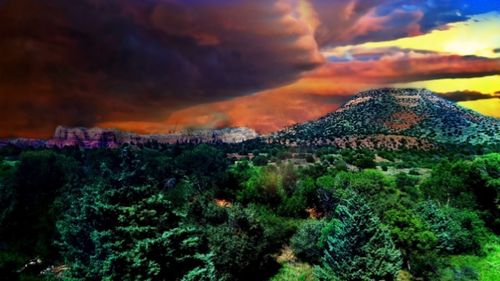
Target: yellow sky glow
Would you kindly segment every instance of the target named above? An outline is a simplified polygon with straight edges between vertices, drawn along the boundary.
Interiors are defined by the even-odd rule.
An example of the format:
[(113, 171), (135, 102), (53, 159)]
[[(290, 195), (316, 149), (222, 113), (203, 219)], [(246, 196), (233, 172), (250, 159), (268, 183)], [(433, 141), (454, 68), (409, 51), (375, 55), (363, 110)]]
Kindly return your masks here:
[(372, 49), (392, 47), (397, 47), (403, 49), (409, 49), (454, 54), (463, 56), (472, 55), (490, 58), (500, 58), (500, 53), (495, 53), (493, 49), (500, 48), (500, 13), (491, 12), (486, 14), (478, 15), (473, 17), (468, 21), (449, 24), (446, 29), (440, 30), (435, 30), (429, 33), (418, 36), (410, 37), (387, 41), (379, 42), (370, 42), (362, 44), (345, 46), (324, 50), (323, 53), (326, 56), (344, 56), (349, 50), (356, 49)]
[[(442, 79), (395, 84), (392, 86), (399, 87), (405, 87), (426, 88), (432, 91), (443, 93), (457, 91), (477, 91), (482, 93), (493, 94), (500, 90), (500, 75), (493, 75), (495, 76), (490, 76), (474, 78), (460, 79)], [(462, 106), (479, 112), (482, 114), (495, 117), (500, 119), (500, 98), (492, 98), (490, 99), (472, 101), (460, 102), (458, 104)]]
[(461, 102), (457, 103), (462, 106), (479, 112), (485, 115), (492, 116), (498, 118), (500, 118), (500, 99), (498, 98), (491, 98), (493, 99), (488, 99), (472, 101)]
[(440, 79), (423, 81), (419, 81), (407, 83), (400, 83), (392, 85), (398, 87), (405, 87), (426, 88), (432, 91), (443, 93), (447, 92), (460, 91), (477, 91), (483, 93), (489, 94), (493, 94), (498, 91), (500, 91), (500, 75), (493, 75), (491, 76), (468, 78)]

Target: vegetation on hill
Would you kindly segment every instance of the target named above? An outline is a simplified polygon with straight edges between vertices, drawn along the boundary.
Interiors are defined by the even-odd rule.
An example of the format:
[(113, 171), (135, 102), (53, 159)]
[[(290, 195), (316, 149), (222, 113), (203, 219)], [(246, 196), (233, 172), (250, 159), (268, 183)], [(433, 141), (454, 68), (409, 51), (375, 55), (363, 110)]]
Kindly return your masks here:
[(414, 148), (427, 149), (444, 144), (463, 144), (482, 145), (489, 144), (498, 145), (499, 141), (500, 121), (463, 108), (424, 89), (399, 89), (385, 88), (363, 92), (354, 96), (337, 110), (317, 120), (296, 125), (271, 135), (268, 141), (291, 145), (335, 145), (343, 147), (360, 147), (385, 149)]

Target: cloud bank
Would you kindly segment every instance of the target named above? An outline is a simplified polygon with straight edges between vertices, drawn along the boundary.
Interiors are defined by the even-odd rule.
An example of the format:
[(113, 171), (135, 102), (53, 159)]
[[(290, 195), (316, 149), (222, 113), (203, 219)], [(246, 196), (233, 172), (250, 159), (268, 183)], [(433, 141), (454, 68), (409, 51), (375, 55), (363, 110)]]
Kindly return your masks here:
[[(464, 77), (468, 75), (484, 75), (498, 70), (493, 63), (480, 58), (440, 57), (413, 58), (414, 54), (404, 54), (409, 57), (404, 65), (391, 64), (390, 57), (375, 68), (385, 70), (383, 77), (373, 77), (355, 63), (330, 64), (320, 51), (325, 48), (361, 42), (385, 40), (417, 35), (453, 22), (467, 19), (469, 15), (485, 11), (472, 7), (472, 1), (369, 1), (245, 0), (83, 0), (79, 1), (53, 0), (0, 0), (0, 121), (0, 137), (15, 136), (49, 136), (56, 125), (79, 126), (92, 126), (98, 124), (155, 124), (163, 121), (175, 112), (204, 104), (225, 101), (284, 86), (309, 76), (326, 73), (341, 80), (348, 75), (347, 70), (371, 81), (406, 81), (443, 75)], [(296, 93), (286, 98), (304, 100), (306, 93)], [(485, 2), (482, 6), (488, 11), (497, 8)], [(472, 70), (462, 69), (462, 65), (474, 65)], [(430, 62), (434, 68), (421, 71)]]

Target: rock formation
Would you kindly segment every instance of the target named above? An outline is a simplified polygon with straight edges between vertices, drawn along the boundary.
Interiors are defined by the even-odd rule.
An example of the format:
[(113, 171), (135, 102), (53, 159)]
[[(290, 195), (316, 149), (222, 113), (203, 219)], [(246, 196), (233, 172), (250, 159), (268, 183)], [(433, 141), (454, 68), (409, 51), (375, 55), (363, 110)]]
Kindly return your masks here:
[(4, 146), (10, 144), (20, 147), (58, 147), (77, 146), (85, 148), (115, 148), (125, 144), (130, 144), (134, 145), (150, 143), (153, 142), (166, 144), (185, 143), (236, 143), (251, 139), (258, 137), (258, 135), (254, 130), (247, 128), (202, 129), (196, 129), (170, 134), (158, 134), (144, 135), (121, 131), (116, 129), (94, 128), (86, 128), (82, 127), (70, 128), (58, 126), (55, 131), (53, 138), (48, 140), (28, 139), (20, 138), (0, 141), (0, 146)]

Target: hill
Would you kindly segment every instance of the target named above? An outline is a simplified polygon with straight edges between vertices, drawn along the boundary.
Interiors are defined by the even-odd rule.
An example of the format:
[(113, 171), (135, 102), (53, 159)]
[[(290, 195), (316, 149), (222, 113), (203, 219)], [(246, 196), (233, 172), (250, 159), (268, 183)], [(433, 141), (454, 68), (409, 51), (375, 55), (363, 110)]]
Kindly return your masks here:
[(500, 120), (488, 117), (462, 107), (452, 102), (448, 101), (425, 89), (408, 89), (382, 88), (358, 93), (335, 111), (316, 120), (292, 126), (267, 136), (267, 142), (291, 145), (336, 145), (342, 147), (360, 147), (398, 149), (403, 147), (428, 149), (439, 144), (455, 144), (488, 145), (500, 143)]

